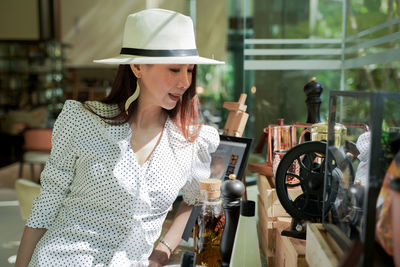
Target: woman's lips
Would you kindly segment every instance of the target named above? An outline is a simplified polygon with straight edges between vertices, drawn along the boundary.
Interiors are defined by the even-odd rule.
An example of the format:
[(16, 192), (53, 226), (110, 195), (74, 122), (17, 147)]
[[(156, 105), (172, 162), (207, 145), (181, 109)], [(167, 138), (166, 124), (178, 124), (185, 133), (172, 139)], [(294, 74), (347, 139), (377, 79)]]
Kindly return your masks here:
[(170, 93), (168, 94), (170, 98), (174, 101), (178, 101), (180, 99), (181, 95), (176, 94), (172, 94)]

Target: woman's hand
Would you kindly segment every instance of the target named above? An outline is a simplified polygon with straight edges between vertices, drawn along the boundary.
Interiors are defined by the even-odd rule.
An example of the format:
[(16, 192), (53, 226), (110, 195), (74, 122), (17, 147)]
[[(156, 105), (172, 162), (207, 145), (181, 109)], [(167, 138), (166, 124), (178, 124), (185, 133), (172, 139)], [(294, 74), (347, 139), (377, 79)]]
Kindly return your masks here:
[(166, 264), (169, 258), (168, 252), (161, 249), (157, 247), (156, 250), (155, 248), (149, 258), (149, 267), (157, 267), (162, 266)]

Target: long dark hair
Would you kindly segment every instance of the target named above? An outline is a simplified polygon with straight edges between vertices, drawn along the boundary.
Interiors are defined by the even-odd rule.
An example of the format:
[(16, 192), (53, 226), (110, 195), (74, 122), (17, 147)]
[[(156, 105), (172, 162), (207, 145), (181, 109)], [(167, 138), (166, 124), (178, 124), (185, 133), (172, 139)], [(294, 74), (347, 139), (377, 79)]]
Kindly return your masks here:
[[(119, 112), (116, 116), (110, 117), (106, 117), (99, 114), (87, 103), (85, 103), (85, 107), (108, 123), (114, 125), (120, 125), (129, 122), (137, 107), (137, 101), (134, 101), (130, 106), (128, 110), (128, 116), (125, 111), (125, 101), (133, 94), (136, 89), (137, 83), (137, 78), (133, 73), (129, 65), (120, 65), (117, 72), (110, 94), (99, 102), (106, 104), (118, 104)], [(196, 91), (196, 73), (197, 67), (195, 64), (192, 74), (192, 80), (191, 84), (173, 110), (166, 110), (170, 118), (181, 131), (186, 140), (193, 142), (197, 137), (201, 126), (199, 119), (199, 100)]]

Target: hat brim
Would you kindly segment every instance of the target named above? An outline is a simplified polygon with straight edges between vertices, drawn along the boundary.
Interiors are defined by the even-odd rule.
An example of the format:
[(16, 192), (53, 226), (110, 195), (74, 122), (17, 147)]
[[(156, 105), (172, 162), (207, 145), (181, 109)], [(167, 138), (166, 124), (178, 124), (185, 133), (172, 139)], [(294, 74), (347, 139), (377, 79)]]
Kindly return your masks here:
[(168, 57), (148, 57), (138, 56), (124, 55), (120, 55), (120, 56), (104, 59), (97, 60), (93, 60), (94, 63), (109, 64), (115, 65), (118, 64), (210, 64), (214, 65), (219, 64), (225, 64), (225, 62), (206, 58), (198, 56), (190, 56)]

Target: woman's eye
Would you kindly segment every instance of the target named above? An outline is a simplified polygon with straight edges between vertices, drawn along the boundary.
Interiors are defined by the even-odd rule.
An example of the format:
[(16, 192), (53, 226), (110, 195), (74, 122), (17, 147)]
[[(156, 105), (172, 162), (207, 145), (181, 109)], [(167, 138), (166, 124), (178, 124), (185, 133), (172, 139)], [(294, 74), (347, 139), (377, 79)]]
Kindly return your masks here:
[(180, 69), (171, 69), (169, 70), (175, 73), (179, 73), (180, 71)]
[(188, 69), (188, 73), (192, 73), (193, 71), (193, 69)]

